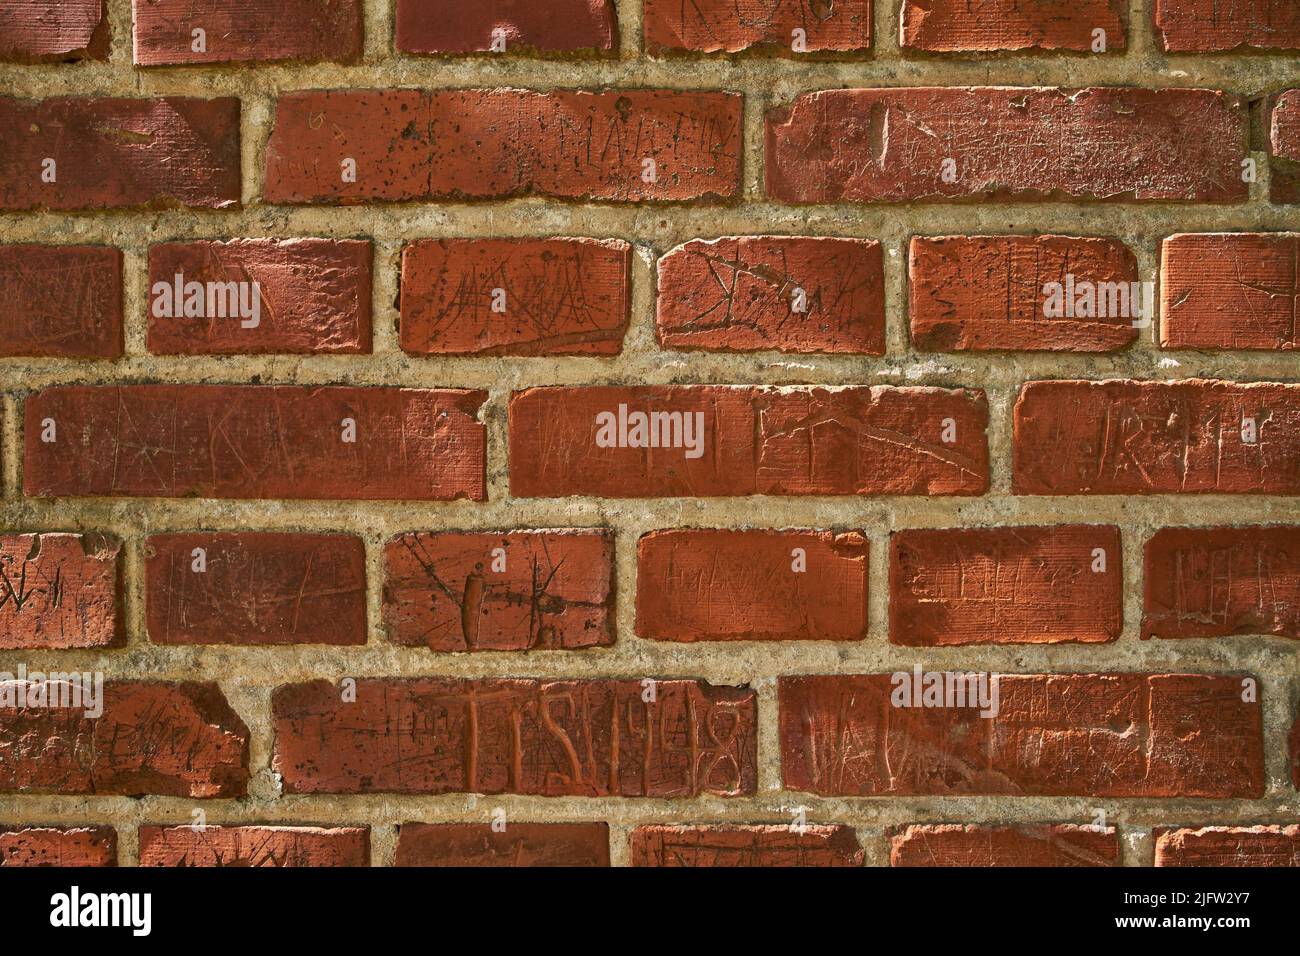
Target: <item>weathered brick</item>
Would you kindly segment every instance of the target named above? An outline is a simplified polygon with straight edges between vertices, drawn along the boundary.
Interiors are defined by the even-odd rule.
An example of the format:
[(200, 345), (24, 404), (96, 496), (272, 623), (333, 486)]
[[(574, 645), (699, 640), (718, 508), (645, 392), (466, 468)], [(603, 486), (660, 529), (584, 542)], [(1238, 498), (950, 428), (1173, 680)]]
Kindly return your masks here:
[(631, 864), (638, 867), (814, 867), (818, 868), (859, 867), (863, 865), (863, 854), (853, 828), (841, 825), (809, 825), (797, 829), (788, 825), (640, 826), (632, 832), (630, 844)]
[(278, 687), (272, 697), (275, 738), (273, 769), (282, 776), (285, 793), (505, 793), (550, 796), (617, 796), (694, 797), (705, 793), (729, 796), (756, 792), (755, 693), (743, 688), (713, 686), (695, 680), (591, 680), (545, 681), (535, 680), (365, 679), (357, 681), (354, 702), (342, 702), (339, 688), (325, 680)]
[(117, 646), (122, 643), (119, 608), (120, 590), (118, 575), (121, 543), (97, 534), (0, 534), (0, 649), (61, 649)]
[(283, 60), (355, 62), (361, 57), (363, 37), (363, 14), (361, 0), (207, 0), (199, 5), (192, 0), (133, 0), (134, 28), (134, 62), (138, 65), (194, 64)]
[(894, 675), (783, 677), (779, 680), (781, 763), (785, 788), (831, 796), (906, 795), (968, 795), (1257, 798), (1265, 793), (1261, 705), (1243, 701), (1243, 677), (1223, 675), (1155, 674), (1000, 674), (995, 716), (982, 717), (980, 705), (895, 707), (894, 700), (916, 683), (913, 672)]
[(661, 259), (658, 266), (657, 329), (660, 342), (666, 346), (687, 349), (885, 354), (883, 253), (880, 244), (873, 240), (808, 237), (755, 236), (691, 241), (674, 249)]
[[(1069, 4), (992, 0), (902, 0), (900, 45), (904, 48), (935, 52), (971, 52), (1021, 50), (1062, 50), (1088, 52), (1125, 49), (1127, 0), (1073, 0)], [(1095, 30), (1104, 30), (1104, 50), (1095, 49)]]
[(1282, 204), (1300, 204), (1300, 90), (1288, 90), (1271, 99), (1270, 140), (1271, 157), (1270, 162), (1270, 198), (1272, 202)]
[(371, 243), (367, 241), (320, 239), (237, 239), (152, 245), (149, 250), (148, 348), (154, 354), (367, 353), (371, 350)]
[(232, 825), (205, 825), (201, 830), (188, 824), (178, 826), (144, 825), (139, 828), (140, 867), (369, 867), (369, 829), (365, 827), (339, 827)]
[(400, 826), (395, 865), (401, 867), (608, 867), (610, 863), (608, 824), (604, 823), (534, 823), (509, 821), (502, 832), (494, 831), (490, 824), (437, 824), (405, 823)]
[(14, 61), (27, 63), (108, 59), (110, 33), (103, 0), (6, 0), (0, 3), (0, 61)]
[[(87, 716), (84, 708), (16, 706), (17, 696), (0, 706), (0, 791), (137, 796), (149, 794), (193, 798), (242, 797), (248, 782), (249, 732), (215, 683), (179, 682), (106, 681), (103, 686), (101, 717)], [(49, 699), (62, 692), (52, 679), (43, 684)], [(15, 680), (0, 685), (5, 697), (18, 694)], [(29, 696), (40, 682), (29, 680)], [(96, 703), (83, 697), (81, 704)]]
[(890, 864), (895, 867), (1104, 867), (1120, 865), (1120, 842), (1116, 828), (1057, 824), (1028, 824), (1011, 826), (943, 824), (909, 825), (890, 835)]
[(1238, 634), (1273, 634), (1300, 639), (1300, 527), (1259, 527), (1169, 528), (1158, 530), (1145, 544), (1143, 638), (1217, 637)]
[(619, 354), (629, 322), (631, 287), (631, 245), (621, 240), (552, 238), (548, 239), (421, 240), (407, 244), (402, 253), (400, 347), (414, 355), (516, 355)]
[(870, 49), (872, 41), (872, 0), (837, 0), (831, 3), (805, 3), (800, 0), (693, 0), (689, 4), (676, 0), (644, 0), (644, 46), (652, 55), (672, 51), (735, 53), (759, 47), (788, 56), (797, 56), (805, 52), (856, 52)]
[(362, 539), (346, 535), (238, 532), (165, 534), (148, 537), (145, 548), (146, 618), (150, 640), (162, 644), (234, 644), (267, 645), (304, 644), (357, 645), (367, 642), (365, 551)]
[(69, 210), (143, 206), (166, 207), (180, 206), (221, 209), (238, 205), (240, 198), (239, 100), (234, 98), (201, 99), (180, 97), (140, 99), (62, 97), (33, 101), (0, 97), (0, 139), (7, 145), (0, 157), (0, 210)]
[(1291, 768), (1291, 778), (1293, 786), (1300, 791), (1300, 711), (1298, 711), (1295, 723), (1292, 728), (1289, 740), (1289, 753)]
[[(266, 149), (266, 200), (275, 203), (353, 203), (370, 201), (497, 199), (534, 195), (557, 199), (629, 201), (726, 199), (738, 193), (741, 162), (741, 96), (729, 93), (652, 90), (539, 92), (519, 89), (423, 91), (390, 89), (292, 92), (277, 99), (275, 126)], [(344, 163), (355, 159), (356, 182), (344, 182)]]
[(6, 304), (0, 312), (0, 357), (114, 358), (123, 354), (122, 255), (119, 249), (97, 246), (69, 246), (14, 244), (0, 246), (0, 301)]
[(1022, 388), (1015, 410), (1013, 486), (1017, 494), (1148, 494), (1175, 493), (1300, 494), (1300, 386), (1262, 383), (1252, 384), (1191, 379), (1175, 382), (1104, 381), (1030, 382)]
[[(905, 387), (793, 388), (729, 386), (543, 387), (514, 393), (509, 408), (510, 487), (517, 497), (557, 497), (577, 495), (616, 497), (902, 494), (979, 495), (987, 488), (987, 403), (981, 391)], [(620, 408), (629, 416), (679, 412), (679, 419), (653, 419), (659, 427), (638, 430), (631, 416), (621, 428)], [(668, 424), (668, 435), (653, 448), (640, 447), (646, 430), (658, 441)]]
[(1300, 256), (1300, 236), (1256, 233), (1252, 234), (1185, 234), (1171, 237), (1163, 241), (1161, 264), (1161, 345), (1166, 348), (1292, 350), (1298, 348), (1296, 316), (1300, 300), (1300, 275), (1296, 272)]
[(911, 333), (913, 346), (922, 352), (1012, 351), (1104, 352), (1124, 348), (1137, 338), (1137, 325), (1153, 319), (1154, 301), (1147, 303), (1141, 295), (1136, 258), (1119, 240), (1045, 235), (1041, 236), (966, 236), (911, 239), (909, 264)]
[(566, 52), (590, 50), (611, 51), (617, 49), (617, 14), (613, 0), (477, 0), (469, 5), (457, 0), (396, 0), (396, 49), (402, 52), (442, 54), (531, 51)]
[(1064, 525), (1049, 527), (964, 528), (897, 531), (891, 538), (890, 593), (890, 642), (913, 646), (954, 646), (989, 643), (1002, 644), (1100, 643), (1118, 640), (1123, 628), (1123, 568), (1119, 528), (1103, 526)]
[(721, 531), (681, 529), (651, 532), (641, 538), (638, 546), (636, 622), (637, 635), (648, 639), (687, 642), (721, 640), (860, 640), (867, 635), (868, 560), (869, 544), (863, 533), (819, 531)]
[(766, 195), (782, 202), (903, 201), (968, 197), (1034, 199), (1075, 198), (1208, 201), (1245, 200), (1248, 194), (1239, 164), (1246, 158), (1247, 118), (1238, 99), (1215, 90), (1098, 87), (1079, 90), (998, 87), (970, 88), (907, 88), (826, 90), (797, 97), (792, 105), (767, 114)]
[(1216, 0), (1155, 0), (1155, 25), (1162, 48), (1171, 52), (1211, 52), (1232, 50), (1244, 47), (1267, 49), (1300, 49), (1300, 8), (1289, 0), (1232, 0), (1231, 4)]
[(0, 828), (0, 867), (112, 867), (117, 865), (115, 830), (111, 826), (76, 827), (9, 826)]
[(385, 549), (384, 619), (393, 642), (443, 651), (574, 649), (614, 644), (613, 537), (607, 530), (566, 530), (483, 533), (409, 533), (390, 540)]
[(1300, 826), (1257, 825), (1248, 827), (1156, 828), (1155, 865), (1159, 867), (1182, 867), (1201, 866), (1224, 867), (1300, 867)]
[[(483, 499), (485, 495), (485, 428), (475, 417), (486, 393), (473, 391), (343, 387), (151, 385), (50, 387), (26, 399), (25, 494), (32, 496), (119, 496), (395, 500)], [(355, 425), (355, 441), (346, 441)]]

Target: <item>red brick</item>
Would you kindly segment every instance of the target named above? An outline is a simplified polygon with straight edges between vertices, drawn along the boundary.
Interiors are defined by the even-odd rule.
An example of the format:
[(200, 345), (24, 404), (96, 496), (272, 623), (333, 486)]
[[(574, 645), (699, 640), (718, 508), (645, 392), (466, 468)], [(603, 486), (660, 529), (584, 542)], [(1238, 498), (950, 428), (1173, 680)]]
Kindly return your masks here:
[[(148, 348), (154, 354), (369, 353), (371, 348), (371, 243), (367, 241), (320, 239), (237, 239), (152, 245), (149, 251)], [(203, 315), (183, 315), (188, 294), (184, 286), (194, 281), (204, 286), (199, 308)], [(254, 283), (258, 296), (257, 314), (242, 309), (253, 304), (252, 291), (231, 287), (229, 283)], [(175, 292), (177, 275), (182, 276), (180, 297)], [(219, 284), (209, 301), (209, 284)]]
[(1271, 118), (1270, 124), (1271, 170), (1270, 198), (1272, 202), (1280, 204), (1300, 204), (1300, 90), (1288, 90), (1270, 100)]
[(871, 240), (801, 237), (758, 236), (694, 240), (674, 249), (658, 262), (657, 324), (659, 341), (665, 346), (687, 349), (885, 354), (883, 254), (879, 243)]
[(120, 587), (118, 577), (121, 542), (96, 535), (50, 533), (0, 535), (0, 649), (61, 649), (117, 646), (122, 643), (119, 615)]
[[(1016, 494), (1146, 494), (1181, 493), (1300, 494), (1300, 385), (1246, 384), (1192, 379), (1178, 382), (1084, 381), (1032, 382), (1023, 387), (1015, 409), (1014, 489)], [(1255, 421), (1255, 444), (1243, 440), (1247, 418)]]
[(0, 60), (30, 63), (68, 61), (87, 59), (104, 60), (108, 58), (110, 33), (103, 0), (9, 0), (0, 4)]
[[(485, 428), (475, 417), (487, 394), (475, 391), (345, 387), (154, 385), (50, 387), (26, 399), (25, 494), (32, 496), (99, 496), (407, 500), (481, 499), (485, 498)], [(56, 442), (42, 442), (43, 421), (54, 420)], [(355, 421), (355, 443), (344, 442), (345, 420)]]
[(640, 680), (537, 680), (365, 679), (357, 681), (354, 702), (344, 702), (339, 688), (325, 680), (276, 688), (272, 700), (275, 740), (273, 769), (282, 776), (285, 793), (504, 793), (549, 796), (695, 797), (705, 793), (729, 796), (756, 792), (755, 693), (743, 688), (713, 686), (694, 680), (660, 680), (647, 686)]
[[(620, 240), (552, 239), (419, 240), (405, 246), (402, 257), (400, 347), (414, 355), (618, 355), (629, 323), (631, 287), (631, 245)], [(497, 289), (505, 293), (503, 301), (496, 303)]]
[[(831, 90), (799, 96), (791, 106), (767, 113), (766, 195), (782, 202), (890, 201), (972, 197), (1024, 200), (1071, 198), (1220, 201), (1248, 198), (1239, 163), (1246, 157), (1246, 116), (1238, 99), (1214, 90), (1114, 88), (913, 88)], [(955, 161), (955, 182), (944, 182), (944, 160)]]
[[(616, 497), (903, 494), (980, 495), (987, 488), (987, 403), (982, 391), (889, 387), (809, 388), (726, 386), (644, 386), (622, 387), (536, 388), (513, 394), (509, 414), (511, 492), (518, 497), (559, 497), (573, 495)], [(618, 415), (621, 404), (631, 413), (682, 412), (680, 439), (686, 440), (686, 423), (692, 423), (691, 446), (654, 449), (596, 446), (600, 435), (597, 415)], [(956, 429), (951, 445), (942, 440), (947, 429)], [(695, 426), (703, 415), (703, 440)], [(627, 439), (639, 437), (629, 428)]]
[(188, 824), (177, 826), (146, 825), (139, 828), (140, 867), (365, 867), (370, 865), (369, 829), (365, 827), (324, 828), (307, 826), (207, 825), (200, 829)]
[(395, 865), (401, 867), (604, 867), (610, 866), (608, 825), (604, 823), (523, 823), (507, 822), (504, 832), (495, 832), (490, 824), (433, 824), (407, 823), (400, 826)]
[(1257, 798), (1265, 793), (1261, 705), (1243, 702), (1242, 676), (1169, 674), (1078, 674), (1000, 675), (996, 716), (982, 717), (980, 706), (894, 707), (891, 697), (914, 682), (907, 671), (896, 685), (894, 675), (783, 677), (779, 682), (782, 769), (785, 788), (831, 796), (914, 795), (966, 795)]
[[(267, 147), (265, 200), (274, 203), (353, 203), (370, 201), (500, 199), (529, 195), (561, 199), (618, 201), (723, 199), (738, 194), (741, 163), (741, 96), (728, 93), (655, 90), (538, 92), (518, 89), (423, 91), (387, 89), (288, 93), (277, 101), (275, 127)], [(356, 183), (342, 182), (342, 163), (349, 157), (357, 162)], [(647, 159), (654, 160), (655, 183), (643, 182)]]
[(717, 531), (682, 529), (653, 532), (642, 537), (638, 545), (636, 631), (643, 638), (685, 642), (724, 640), (861, 640), (868, 632), (868, 541), (862, 533), (820, 531)]
[(446, 54), (484, 52), (492, 50), (496, 30), (502, 30), (507, 52), (528, 51), (614, 51), (617, 47), (617, 14), (613, 0), (477, 0), (471, 5), (459, 0), (396, 0), (396, 48), (400, 52)]
[[(914, 347), (922, 352), (994, 351), (1106, 352), (1126, 347), (1137, 338), (1136, 324), (1152, 319), (1140, 297), (1135, 302), (1133, 285), (1139, 278), (1136, 259), (1128, 248), (1118, 240), (1047, 235), (913, 238), (909, 250), (911, 336)], [(1050, 301), (1057, 291), (1061, 301)]]
[(1143, 638), (1217, 637), (1238, 634), (1273, 634), (1300, 639), (1300, 527), (1165, 528), (1158, 531), (1145, 545)]
[[(146, 616), (150, 639), (157, 644), (226, 644), (271, 645), (305, 644), (356, 645), (365, 644), (368, 630), (364, 544), (360, 538), (344, 535), (239, 532), (165, 534), (148, 537), (145, 550)], [(202, 550), (202, 571), (196, 571), (195, 549)]]
[[(207, 0), (199, 5), (190, 0), (133, 0), (134, 24), (134, 62), (138, 65), (194, 64), (282, 60), (356, 62), (361, 56), (363, 39), (362, 0)], [(195, 51), (195, 29), (205, 30), (203, 51)]]
[(115, 358), (122, 354), (123, 322), (122, 289), (122, 255), (119, 249), (95, 246), (14, 245), (0, 245), (0, 301), (7, 305), (0, 313), (0, 357)]
[(1224, 867), (1300, 867), (1300, 826), (1259, 825), (1248, 827), (1156, 828), (1155, 865), (1159, 867), (1182, 867), (1201, 866)]
[(1125, 49), (1127, 0), (1073, 0), (1069, 3), (1026, 3), (1015, 0), (902, 0), (900, 45), (904, 48), (936, 52), (969, 52), (1023, 50), (1062, 50), (1092, 52), (1094, 47), (1093, 30), (1105, 30), (1106, 51)]
[(1120, 865), (1120, 845), (1117, 831), (1113, 827), (1103, 828), (1063, 824), (1030, 824), (1010, 826), (930, 824), (908, 826), (891, 835), (890, 863), (895, 867), (1103, 867)]
[(76, 827), (11, 826), (0, 828), (0, 867), (114, 867), (117, 862), (115, 830), (110, 826)]
[(764, 825), (750, 826), (729, 825), (683, 826), (650, 825), (636, 828), (631, 835), (631, 865), (639, 867), (811, 867), (822, 868), (859, 867), (863, 865), (863, 854), (853, 828), (841, 825), (806, 825), (800, 829), (789, 826)]
[(899, 531), (891, 537), (890, 593), (890, 641), (895, 644), (931, 647), (994, 644), (1104, 643), (1118, 639), (1123, 629), (1123, 576), (1120, 531), (1116, 527), (1064, 525), (1051, 527), (966, 528)]
[[(244, 797), (248, 780), (249, 731), (231, 708), (216, 683), (176, 682), (106, 681), (103, 686), (102, 717), (88, 717), (84, 709), (1, 706), (0, 714), (0, 791), (39, 793), (141, 796), (147, 794), (193, 798)], [(56, 693), (54, 681), (46, 682), (47, 694)]]
[(760, 47), (787, 56), (800, 56), (795, 50), (795, 30), (804, 30), (803, 45), (807, 52), (854, 52), (870, 50), (872, 40), (872, 0), (837, 0), (831, 3), (805, 3), (800, 0), (693, 0), (689, 4), (677, 0), (644, 0), (644, 47), (653, 54), (675, 51), (734, 53)]
[[(8, 147), (0, 156), (0, 210), (68, 210), (150, 206), (157, 208), (181, 206), (218, 209), (236, 206), (240, 203), (239, 99), (233, 98), (201, 99), (178, 97), (143, 99), (62, 97), (36, 101), (0, 97), (0, 138)], [(52, 170), (57, 181), (44, 182), (42, 176)]]
[(394, 643), (443, 651), (574, 649), (614, 644), (613, 535), (606, 530), (412, 533), (392, 539), (385, 548), (384, 620)]
[(1247, 47), (1265, 49), (1300, 49), (1300, 9), (1289, 0), (1235, 0), (1226, 4), (1219, 0), (1155, 0), (1155, 25), (1162, 48), (1171, 52), (1207, 52), (1224, 51)]
[(1291, 350), (1298, 348), (1296, 316), (1300, 301), (1300, 276), (1296, 273), (1300, 255), (1300, 236), (1255, 234), (1192, 234), (1174, 236), (1163, 241), (1161, 267), (1161, 345), (1165, 348)]

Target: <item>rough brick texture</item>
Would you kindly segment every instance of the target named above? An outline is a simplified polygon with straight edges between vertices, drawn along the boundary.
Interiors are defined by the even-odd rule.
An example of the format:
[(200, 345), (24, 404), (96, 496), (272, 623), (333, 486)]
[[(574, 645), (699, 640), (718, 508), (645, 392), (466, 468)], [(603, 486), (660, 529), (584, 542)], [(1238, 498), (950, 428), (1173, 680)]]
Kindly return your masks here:
[(481, 52), (507, 53), (519, 51), (611, 51), (617, 44), (617, 13), (614, 0), (550, 0), (542, 4), (534, 0), (476, 0), (471, 5), (455, 0), (396, 0), (396, 50), (407, 53), (451, 54)]
[[(974, 4), (967, 0), (901, 0), (901, 45), (905, 48), (940, 53), (1017, 50), (1058, 50), (1103, 52), (1126, 47), (1125, 15), (1129, 5), (1124, 0), (1081, 0), (1069, 3), (1026, 3), (1021, 0), (983, 0)], [(1099, 39), (1095, 34), (1096, 30), (1105, 31)], [(1105, 45), (1098, 49), (1098, 39)]]
[[(782, 677), (779, 684), (782, 770), (786, 788), (830, 796), (962, 794), (1121, 797), (1258, 797), (1264, 792), (1262, 717), (1259, 702), (1243, 702), (1243, 677), (1172, 674), (1102, 674), (1000, 675), (997, 713), (986, 718), (968, 690), (964, 698), (949, 693), (938, 702), (964, 702), (964, 706), (925, 706), (922, 683), (906, 672), (900, 675)], [(918, 688), (909, 699), (898, 692)]]
[(1126, 347), (1137, 338), (1137, 326), (1152, 321), (1140, 293), (1134, 296), (1138, 276), (1136, 260), (1129, 248), (1117, 240), (1045, 235), (914, 238), (909, 246), (911, 344), (921, 352), (1005, 351), (1104, 352)]
[[(407, 89), (287, 93), (277, 100), (274, 130), (267, 146), (265, 200), (275, 203), (342, 203), (442, 199), (501, 199), (532, 194), (551, 198), (616, 201), (721, 199), (734, 195), (739, 187), (741, 143), (741, 97), (727, 93), (633, 90), (602, 92), (572, 91), (539, 92), (511, 89), (424, 92)], [(352, 182), (347, 179), (349, 160), (356, 165)]]
[(475, 417), (483, 393), (385, 388), (140, 385), (115, 387), (51, 387), (29, 398), (26, 404), (25, 492), (34, 496), (128, 496), (246, 498), (337, 498), (429, 500), (484, 496), (484, 430)]
[(106, 647), (121, 644), (119, 561), (122, 543), (97, 534), (0, 534), (0, 649), (60, 649)]
[(890, 865), (896, 867), (1092, 867), (1118, 866), (1120, 862), (1120, 844), (1117, 829), (1063, 824), (1036, 824), (1013, 826), (988, 826), (948, 824), (910, 825), (890, 837)]
[(598, 531), (516, 531), (499, 533), (409, 533), (389, 541), (385, 548), (384, 618), (393, 642), (443, 651), (579, 649), (614, 644), (613, 603), (613, 541), (610, 533)]
[(1, 0), (0, 5), (0, 61), (14, 61), (28, 63), (107, 59), (110, 38), (104, 0)]
[(715, 240), (695, 240), (672, 250), (659, 262), (656, 322), (659, 340), (666, 347), (686, 349), (884, 354), (885, 342), (883, 253), (878, 241), (806, 237), (735, 237)]
[(134, 62), (140, 65), (194, 64), (284, 60), (353, 62), (359, 58), (362, 46), (362, 0), (209, 0), (198, 5), (191, 0), (133, 0)]
[(65, 828), (34, 826), (0, 828), (0, 867), (111, 867), (117, 865), (116, 834), (111, 826)]
[(0, 246), (0, 300), (7, 305), (0, 313), (0, 357), (114, 358), (122, 353), (123, 327), (122, 286), (122, 256), (120, 250), (98, 246), (67, 246), (15, 244)]
[(968, 495), (981, 493), (987, 487), (986, 402), (981, 392), (927, 388), (786, 389), (707, 386), (540, 388), (514, 394), (510, 406), (511, 492), (518, 497), (557, 497), (577, 494), (608, 497), (901, 494)]
[(1264, 49), (1300, 49), (1300, 8), (1284, 0), (1237, 0), (1226, 4), (1218, 0), (1155, 0), (1155, 25), (1162, 47), (1169, 52), (1207, 52), (1226, 51), (1244, 47)]
[(752, 691), (685, 680), (602, 680), (549, 682), (533, 680), (420, 680), (357, 680), (355, 702), (344, 702), (339, 688), (326, 681), (277, 687), (272, 700), (275, 740), (274, 765), (287, 793), (508, 793), (547, 796), (642, 796), (688, 798), (706, 794), (729, 796), (754, 793), (756, 783), (755, 696)]
[(504, 830), (494, 829), (491, 824), (401, 824), (394, 865), (402, 867), (608, 867), (610, 863), (609, 830), (605, 823), (518, 823), (507, 820)]
[(363, 353), (371, 350), (371, 244), (365, 241), (314, 239), (219, 241), (158, 244), (149, 249), (149, 350), (156, 354), (320, 353), (335, 354)]
[(414, 355), (617, 355), (622, 349), (630, 312), (632, 247), (622, 240), (560, 239), (540, 240), (425, 240), (407, 244), (402, 254), (400, 343), (403, 350)]
[(1119, 529), (1110, 526), (1063, 526), (898, 531), (891, 538), (890, 591), (890, 640), (898, 645), (943, 646), (989, 643), (1014, 643), (1111, 642), (1119, 638), (1123, 625), (1123, 570)]
[(672, 52), (733, 53), (758, 48), (788, 56), (798, 56), (804, 53), (866, 51), (871, 47), (872, 0), (838, 0), (832, 3), (804, 3), (799, 0), (693, 0), (688, 4), (677, 0), (644, 0), (644, 36), (646, 49), (653, 54)]
[(239, 100), (232, 98), (201, 99), (176, 97), (137, 99), (62, 97), (37, 101), (0, 98), (0, 137), (8, 146), (0, 158), (0, 210), (67, 210), (176, 205), (218, 210), (240, 203)]
[(640, 636), (657, 640), (688, 642), (722, 640), (859, 640), (867, 635), (868, 542), (863, 534), (801, 531), (711, 531), (680, 529), (653, 532), (640, 540), (638, 547), (636, 628)]
[(1272, 234), (1182, 234), (1163, 240), (1161, 259), (1161, 343), (1164, 348), (1290, 350), (1298, 348), (1297, 312), (1300, 307), (1300, 236)]
[(1145, 591), (1142, 636), (1147, 638), (1216, 637), (1237, 634), (1271, 634), (1300, 639), (1300, 528), (1292, 526), (1254, 527), (1182, 528), (1161, 529), (1146, 542), (1144, 575)]
[(365, 828), (337, 828), (270, 826), (168, 826), (146, 825), (139, 828), (140, 865), (151, 867), (364, 867), (369, 865), (369, 831)]
[[(88, 716), (86, 706), (94, 703), (84, 693), (80, 700), (69, 695), (70, 680), (28, 681), (26, 708), (0, 705), (0, 790), (26, 793), (156, 795), (195, 798), (237, 797), (244, 796), (248, 779), (248, 729), (228, 703), (216, 683), (108, 681), (103, 684), (102, 715)], [(17, 691), (12, 681), (0, 685), (6, 696)], [(81, 707), (50, 706), (55, 699)]]
[(769, 196), (782, 202), (903, 201), (968, 197), (1034, 199), (1069, 197), (1104, 199), (1240, 201), (1248, 195), (1238, 167), (1246, 155), (1246, 116), (1237, 100), (1214, 90), (1113, 88), (1066, 90), (1051, 88), (918, 88), (833, 90), (807, 94), (767, 114), (766, 189)]
[(365, 548), (360, 538), (341, 535), (265, 533), (171, 534), (150, 536), (145, 545), (146, 616), (150, 640), (162, 644), (236, 644), (259, 645), (309, 644), (354, 645), (367, 642)]
[(863, 865), (863, 855), (853, 828), (838, 825), (768, 826), (720, 826), (644, 826), (632, 831), (630, 848), (632, 865), (640, 867), (858, 867)]
[(1179, 867), (1203, 866), (1220, 867), (1300, 867), (1300, 825), (1274, 826), (1245, 827), (1161, 828), (1156, 833), (1155, 865)]

